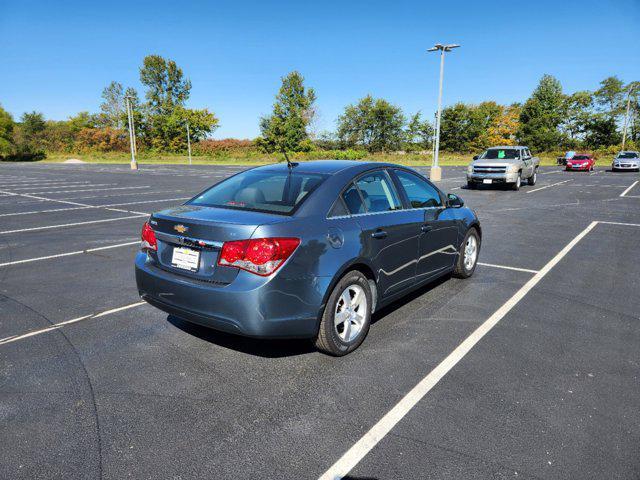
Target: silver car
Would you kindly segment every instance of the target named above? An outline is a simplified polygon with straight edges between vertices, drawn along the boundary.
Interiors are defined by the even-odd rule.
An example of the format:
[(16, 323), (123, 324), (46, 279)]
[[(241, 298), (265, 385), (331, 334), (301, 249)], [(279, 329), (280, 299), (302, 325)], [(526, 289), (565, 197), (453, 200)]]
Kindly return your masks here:
[(629, 170), (634, 171), (640, 171), (640, 156), (639, 152), (635, 151), (621, 151), (614, 159), (612, 163), (612, 171), (627, 171)]

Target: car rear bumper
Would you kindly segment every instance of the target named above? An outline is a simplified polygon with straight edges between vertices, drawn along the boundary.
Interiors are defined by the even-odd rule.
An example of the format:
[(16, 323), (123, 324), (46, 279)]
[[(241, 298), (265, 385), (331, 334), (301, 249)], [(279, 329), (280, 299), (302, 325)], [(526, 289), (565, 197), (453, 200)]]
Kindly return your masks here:
[(272, 338), (308, 338), (316, 335), (324, 294), (331, 280), (326, 277), (312, 277), (288, 279), (278, 273), (271, 278), (257, 277), (247, 272), (240, 272), (237, 279), (229, 285), (218, 285), (188, 278), (165, 271), (150, 263), (145, 253), (139, 253), (136, 258), (135, 269), (137, 286), (141, 298), (150, 304), (170, 314), (188, 321), (218, 330), (246, 336)]

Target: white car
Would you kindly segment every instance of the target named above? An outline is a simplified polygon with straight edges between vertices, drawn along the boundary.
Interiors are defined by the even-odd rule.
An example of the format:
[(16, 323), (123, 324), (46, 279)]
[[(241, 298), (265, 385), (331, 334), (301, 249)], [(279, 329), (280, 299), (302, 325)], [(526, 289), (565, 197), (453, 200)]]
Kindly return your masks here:
[(639, 152), (635, 151), (621, 151), (615, 158), (612, 163), (612, 171), (625, 170), (640, 171), (640, 156)]

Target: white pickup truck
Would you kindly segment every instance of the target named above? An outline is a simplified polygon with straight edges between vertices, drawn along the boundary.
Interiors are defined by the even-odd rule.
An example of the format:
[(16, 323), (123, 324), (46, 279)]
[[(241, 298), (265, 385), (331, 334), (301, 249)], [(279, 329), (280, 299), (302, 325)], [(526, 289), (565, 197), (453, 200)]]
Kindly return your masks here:
[(540, 162), (539, 158), (531, 155), (528, 147), (522, 146), (499, 146), (489, 148), (480, 155), (475, 156), (467, 170), (467, 180), (468, 188), (472, 189), (481, 184), (489, 184), (493, 185), (508, 184), (515, 190), (519, 190), (522, 182), (526, 180), (529, 185), (535, 185), (537, 178), (537, 172)]

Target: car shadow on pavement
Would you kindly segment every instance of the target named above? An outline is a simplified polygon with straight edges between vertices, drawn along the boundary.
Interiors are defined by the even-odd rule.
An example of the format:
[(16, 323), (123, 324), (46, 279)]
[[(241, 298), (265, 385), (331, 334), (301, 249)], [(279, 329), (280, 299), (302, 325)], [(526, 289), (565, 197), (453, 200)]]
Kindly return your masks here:
[[(215, 330), (186, 321), (172, 315), (168, 315), (167, 319), (172, 325), (188, 334), (219, 346), (252, 355), (267, 358), (275, 358), (288, 357), (312, 353), (317, 351), (310, 339), (260, 339), (240, 336)], [(414, 291), (375, 312), (372, 317), (372, 325), (388, 316), (401, 307), (413, 301), (428, 291), (437, 287), (451, 278), (451, 274), (445, 276), (428, 283)]]
[(373, 325), (377, 322), (382, 320), (386, 317), (407, 304), (415, 300), (429, 291), (437, 287), (451, 279), (453, 275), (449, 274), (443, 276), (424, 285), (406, 295), (378, 310), (373, 314), (371, 324)]
[(243, 353), (268, 358), (272, 358), (287, 357), (311, 353), (317, 350), (309, 340), (301, 339), (259, 339), (230, 334), (188, 322), (172, 315), (168, 315), (167, 320), (173, 325), (186, 333), (222, 347), (235, 350)]

